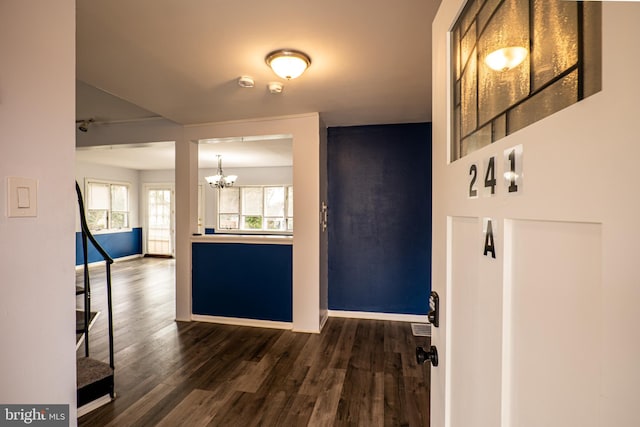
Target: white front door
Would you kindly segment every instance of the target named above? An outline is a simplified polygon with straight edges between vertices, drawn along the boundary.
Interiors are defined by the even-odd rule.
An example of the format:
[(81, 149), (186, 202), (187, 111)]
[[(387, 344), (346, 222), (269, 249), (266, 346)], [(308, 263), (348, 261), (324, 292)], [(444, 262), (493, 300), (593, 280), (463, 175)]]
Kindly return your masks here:
[[(440, 328), (433, 328), (432, 344), (438, 347), (440, 365), (432, 368), (432, 427), (584, 427), (597, 426), (628, 427), (640, 425), (640, 330), (637, 318), (640, 290), (640, 198), (637, 163), (640, 156), (638, 129), (640, 86), (637, 77), (640, 61), (636, 41), (640, 36), (640, 2), (603, 2), (603, 91), (454, 162), (449, 162), (449, 96), (447, 72), (447, 33), (464, 2), (460, 0), (444, 0), (434, 22), (433, 185), (433, 289), (440, 294)], [(517, 166), (521, 172), (518, 191), (509, 192), (511, 155), (514, 148), (519, 154)], [(496, 181), (494, 195), (490, 194), (492, 168)]]
[(174, 193), (172, 184), (146, 184), (145, 189), (146, 212), (145, 243), (145, 254), (174, 256), (174, 205)]

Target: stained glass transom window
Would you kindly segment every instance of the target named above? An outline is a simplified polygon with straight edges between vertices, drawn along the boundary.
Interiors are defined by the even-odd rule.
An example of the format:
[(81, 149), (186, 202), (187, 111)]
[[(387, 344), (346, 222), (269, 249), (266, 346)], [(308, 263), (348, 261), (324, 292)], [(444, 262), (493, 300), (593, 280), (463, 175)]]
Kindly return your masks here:
[(602, 71), (601, 22), (601, 3), (563, 0), (468, 0), (452, 31), (452, 93), (453, 99), (452, 124), (452, 161), (494, 142), (601, 90)]

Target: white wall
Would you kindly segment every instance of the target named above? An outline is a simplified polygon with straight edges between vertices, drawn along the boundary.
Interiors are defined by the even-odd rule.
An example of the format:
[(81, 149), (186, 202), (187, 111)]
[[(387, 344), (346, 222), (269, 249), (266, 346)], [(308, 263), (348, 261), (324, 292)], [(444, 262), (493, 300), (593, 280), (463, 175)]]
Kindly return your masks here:
[[(130, 228), (142, 227), (142, 219), (140, 215), (142, 208), (140, 204), (140, 187), (141, 183), (140, 176), (140, 171), (124, 168), (103, 165), (76, 161), (76, 171), (75, 176), (85, 199), (86, 178), (126, 183), (130, 183)], [(76, 231), (80, 231), (79, 219), (76, 225)]]
[[(0, 82), (0, 337), (0, 403), (70, 404), (71, 425), (75, 425), (76, 404), (75, 367), (75, 271), (75, 246), (74, 233), (76, 202), (74, 184), (75, 112), (75, 1), (21, 0), (3, 0), (0, 4), (0, 55), (2, 64)], [(38, 179), (37, 218), (8, 218), (6, 214), (6, 194), (7, 178), (13, 176)]]
[(175, 180), (175, 170), (139, 170), (140, 176), (140, 181), (142, 184), (149, 183), (173, 183)]
[[(640, 152), (638, 133), (638, 100), (640, 96), (640, 81), (637, 76), (640, 65), (637, 42), (640, 37), (640, 2), (603, 2), (603, 91), (590, 97), (478, 151), (459, 161), (448, 164), (448, 109), (447, 32), (463, 4), (464, 0), (444, 0), (434, 21), (433, 68), (433, 133), (434, 201), (433, 224), (433, 284), (441, 298), (441, 319), (447, 319), (447, 300), (446, 287), (451, 260), (447, 253), (447, 216), (590, 223), (602, 225), (601, 276), (596, 278), (599, 283), (599, 304), (592, 307), (593, 318), (599, 318), (598, 327), (590, 330), (592, 352), (583, 356), (591, 362), (592, 369), (589, 373), (590, 386), (597, 389), (599, 419), (591, 420), (591, 425), (625, 427), (637, 426), (640, 397), (637, 388), (640, 381), (640, 335), (637, 324), (638, 303), (640, 299), (640, 273), (637, 268), (640, 251), (640, 200), (638, 188), (637, 165)], [(469, 165), (495, 155), (500, 159), (504, 150), (520, 144), (524, 147), (524, 193), (516, 198), (480, 198), (471, 204), (467, 198)], [(439, 347), (440, 365), (432, 370), (432, 426), (445, 426), (446, 369), (449, 356), (446, 352), (447, 324), (441, 321), (441, 328), (433, 328), (433, 342)], [(539, 300), (531, 300), (529, 304), (538, 306), (540, 317), (545, 315), (544, 299), (542, 294)], [(573, 316), (573, 307), (567, 306), (563, 316)], [(549, 348), (549, 359), (553, 365), (555, 348)], [(541, 371), (553, 367), (537, 361)], [(580, 288), (570, 290), (580, 299)], [(538, 267), (553, 275), (546, 264)], [(574, 397), (567, 395), (568, 404)], [(504, 415), (511, 409), (506, 405)], [(492, 311), (501, 310), (499, 304)], [(511, 380), (505, 376), (503, 384)], [(503, 280), (500, 270), (498, 280)]]

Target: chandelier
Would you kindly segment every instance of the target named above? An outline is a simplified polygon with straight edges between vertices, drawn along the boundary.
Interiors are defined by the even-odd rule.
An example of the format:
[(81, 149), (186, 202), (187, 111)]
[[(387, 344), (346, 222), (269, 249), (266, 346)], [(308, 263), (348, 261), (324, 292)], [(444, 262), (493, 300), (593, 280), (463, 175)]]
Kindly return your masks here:
[(217, 174), (212, 176), (205, 177), (205, 179), (209, 184), (213, 188), (221, 188), (230, 187), (234, 184), (237, 179), (237, 175), (231, 175), (225, 176), (223, 172), (221, 155), (217, 155), (218, 161)]

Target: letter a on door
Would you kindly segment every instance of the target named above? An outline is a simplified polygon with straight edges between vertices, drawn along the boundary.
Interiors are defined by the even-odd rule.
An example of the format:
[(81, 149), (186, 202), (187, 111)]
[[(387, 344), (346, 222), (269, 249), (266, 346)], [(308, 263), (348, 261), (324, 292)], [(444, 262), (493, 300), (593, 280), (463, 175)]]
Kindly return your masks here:
[(491, 253), (492, 258), (496, 259), (496, 254), (494, 240), (492, 222), (491, 218), (487, 220), (486, 228), (484, 244), (484, 257)]

